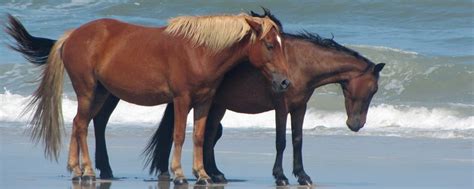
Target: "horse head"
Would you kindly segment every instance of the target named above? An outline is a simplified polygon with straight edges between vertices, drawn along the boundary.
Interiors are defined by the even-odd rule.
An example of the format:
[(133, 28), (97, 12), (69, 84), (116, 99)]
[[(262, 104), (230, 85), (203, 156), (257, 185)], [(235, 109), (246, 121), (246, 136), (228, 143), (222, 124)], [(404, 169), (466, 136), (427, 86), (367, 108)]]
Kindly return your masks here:
[(280, 30), (277, 24), (275, 24), (269, 17), (260, 18), (247, 16), (246, 21), (250, 26), (255, 35), (255, 38), (249, 48), (249, 52), (248, 57), (251, 63), (257, 68), (261, 70), (264, 76), (272, 81), (272, 87), (275, 92), (283, 92), (287, 90), (290, 85), (290, 80), (288, 80), (288, 67)]
[(343, 92), (345, 99), (345, 103), (346, 111), (348, 118), (346, 123), (350, 130), (356, 132), (360, 130), (365, 124), (368, 110), (372, 98), (378, 89), (378, 85), (379, 73), (383, 68), (385, 64), (384, 63), (380, 63), (370, 67), (369, 69), (362, 74), (345, 81), (341, 82)]

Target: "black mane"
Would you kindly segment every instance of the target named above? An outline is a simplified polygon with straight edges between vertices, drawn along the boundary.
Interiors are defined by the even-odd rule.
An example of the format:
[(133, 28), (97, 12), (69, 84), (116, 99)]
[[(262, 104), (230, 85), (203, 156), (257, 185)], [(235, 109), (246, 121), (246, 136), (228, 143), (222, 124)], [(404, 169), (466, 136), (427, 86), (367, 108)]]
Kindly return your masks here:
[(311, 33), (306, 31), (304, 31), (297, 34), (284, 33), (285, 37), (291, 37), (307, 41), (319, 46), (326, 48), (333, 49), (339, 51), (344, 52), (355, 57), (359, 59), (361, 59), (367, 62), (371, 61), (361, 55), (357, 52), (340, 44), (333, 40), (333, 38), (329, 39), (330, 38), (324, 38), (319, 35), (315, 33)]
[[(284, 32), (282, 33), (286, 37), (292, 37), (298, 39), (304, 40), (310, 42), (315, 45), (330, 49), (335, 49), (333, 50), (344, 52), (357, 58), (363, 60), (368, 63), (371, 63), (371, 61), (361, 55), (357, 52), (340, 44), (333, 40), (334, 36), (331, 39), (322, 37), (316, 33), (312, 33), (305, 31), (296, 34), (292, 34)], [(254, 17), (258, 17), (262, 18), (267, 16), (280, 27), (281, 31), (283, 31), (283, 27), (280, 21), (272, 14), (271, 13), (269, 9), (262, 7), (264, 13), (265, 14), (261, 15), (252, 11), (250, 11), (250, 15)]]

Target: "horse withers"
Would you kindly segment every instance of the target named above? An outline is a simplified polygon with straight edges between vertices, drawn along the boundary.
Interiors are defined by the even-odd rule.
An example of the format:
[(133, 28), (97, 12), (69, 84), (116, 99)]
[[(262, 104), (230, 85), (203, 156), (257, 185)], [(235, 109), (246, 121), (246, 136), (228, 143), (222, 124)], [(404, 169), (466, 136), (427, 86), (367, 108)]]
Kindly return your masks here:
[(204, 128), (213, 96), (225, 73), (243, 60), (249, 60), (269, 81), (269, 86), (276, 92), (284, 92), (289, 87), (288, 70), (279, 28), (270, 18), (257, 18), (244, 14), (234, 15), (184, 16), (171, 19), (168, 25), (163, 27), (147, 27), (130, 24), (111, 19), (101, 19), (90, 22), (66, 33), (58, 41), (31, 36), (17, 19), (10, 15), (6, 30), (17, 42), (12, 48), (21, 53), (32, 63), (44, 65), (41, 82), (30, 103), (27, 110), (36, 109), (32, 121), (32, 138), (45, 144), (45, 156), (57, 160), (61, 144), (62, 117), (61, 104), (63, 73), (65, 69), (70, 78), (77, 97), (78, 106), (77, 113), (74, 118), (69, 149), (68, 168), (72, 173), (72, 180), (95, 180), (95, 175), (89, 155), (86, 138), (88, 125), (91, 120), (96, 124), (105, 124), (110, 116), (106, 114), (121, 99), (135, 104), (149, 106), (172, 102), (174, 106), (174, 126), (173, 133), (174, 147), (171, 169), (175, 175), (175, 184), (187, 184), (181, 165), (181, 153), (184, 140), (187, 114), (194, 107), (194, 128), (193, 173), (198, 179), (196, 184), (206, 184), (212, 182), (204, 169), (203, 157)]

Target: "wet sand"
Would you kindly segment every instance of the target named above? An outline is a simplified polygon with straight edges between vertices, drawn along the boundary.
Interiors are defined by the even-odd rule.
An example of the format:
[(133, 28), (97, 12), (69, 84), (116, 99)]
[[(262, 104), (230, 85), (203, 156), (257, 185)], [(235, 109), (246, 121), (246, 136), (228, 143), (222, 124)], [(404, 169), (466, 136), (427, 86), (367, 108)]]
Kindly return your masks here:
[[(473, 188), (474, 173), (473, 140), (467, 139), (439, 139), (359, 136), (304, 136), (303, 151), (305, 170), (311, 176), (316, 188), (454, 188)], [(176, 188), (172, 183), (166, 182), (158, 183), (153, 176), (149, 176), (147, 169), (143, 169), (143, 163), (141, 152), (153, 130), (152, 128), (115, 127), (108, 130), (107, 139), (111, 164), (115, 175), (118, 179), (110, 181), (99, 180), (94, 183), (72, 183), (66, 169), (67, 151), (67, 144), (65, 143), (58, 163), (46, 160), (43, 156), (42, 146), (33, 144), (19, 127), (0, 127), (0, 188), (10, 189), (37, 188), (99, 188), (103, 189), (134, 188)], [(231, 182), (226, 185), (216, 185), (211, 188), (276, 188), (271, 174), (274, 160), (274, 133), (270, 130), (240, 129), (225, 129), (222, 140), (216, 147), (216, 157), (221, 170)], [(284, 169), (292, 188), (296, 188), (297, 181), (292, 174), (292, 158), (291, 135), (287, 135), (287, 146), (284, 157)], [(182, 162), (187, 177), (191, 179), (192, 155), (191, 137), (188, 132), (183, 152)], [(91, 130), (89, 135), (90, 152), (94, 152), (93, 132)], [(69, 141), (67, 136), (63, 141)]]

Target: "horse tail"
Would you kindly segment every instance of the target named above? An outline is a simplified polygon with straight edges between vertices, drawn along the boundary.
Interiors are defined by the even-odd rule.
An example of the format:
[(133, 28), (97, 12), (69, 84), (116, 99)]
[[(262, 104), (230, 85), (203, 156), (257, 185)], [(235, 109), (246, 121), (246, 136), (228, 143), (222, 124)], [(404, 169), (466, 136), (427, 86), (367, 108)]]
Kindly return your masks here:
[(7, 45), (12, 49), (20, 53), (30, 62), (37, 65), (42, 65), (46, 63), (50, 52), (56, 42), (55, 40), (44, 38), (35, 37), (29, 34), (21, 22), (11, 15), (8, 14), (8, 22), (5, 28), (5, 32), (11, 36), (16, 42), (16, 44), (12, 45), (13, 44)]
[(62, 94), (64, 74), (64, 66), (60, 52), (65, 41), (69, 36), (72, 31), (66, 33), (57, 41), (49, 39), (33, 37), (26, 30), (18, 20), (9, 15), (9, 24), (6, 29), (8, 34), (14, 38), (17, 42), (16, 46), (10, 46), (15, 50), (21, 53), (29, 61), (34, 64), (45, 66), (41, 76), (41, 81), (39, 86), (34, 93), (31, 100), (23, 111), (22, 115), (34, 109), (36, 109), (30, 122), (31, 126), (31, 139), (37, 143), (41, 140), (45, 146), (44, 152), (47, 159), (53, 159), (58, 160), (61, 144), (61, 134), (64, 130), (62, 111)]
[(168, 171), (169, 157), (172, 145), (173, 140), (174, 118), (174, 108), (172, 103), (169, 103), (166, 108), (165, 112), (158, 128), (151, 139), (149, 141), (143, 153), (145, 157), (145, 167), (150, 165), (149, 174), (156, 174), (159, 172), (163, 173)]
[(41, 139), (45, 146), (44, 152), (46, 157), (50, 159), (54, 158), (57, 162), (61, 145), (61, 134), (64, 130), (62, 110), (62, 97), (64, 73), (64, 66), (61, 54), (62, 47), (71, 32), (68, 32), (61, 37), (53, 46), (48, 56), (42, 75), (40, 85), (34, 93), (32, 98), (23, 112), (28, 112), (33, 109), (36, 109), (30, 124), (32, 125), (31, 132), (31, 137), (37, 144)]

